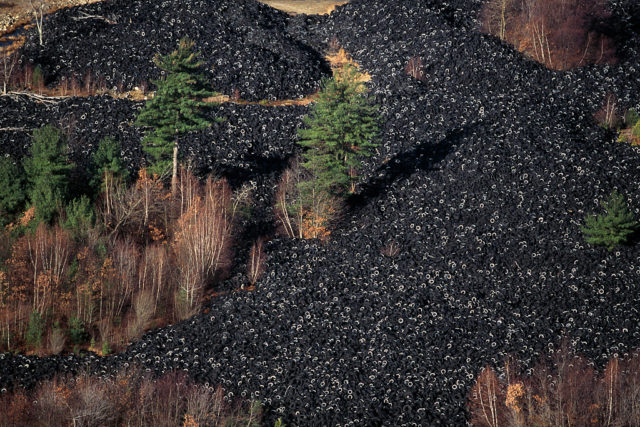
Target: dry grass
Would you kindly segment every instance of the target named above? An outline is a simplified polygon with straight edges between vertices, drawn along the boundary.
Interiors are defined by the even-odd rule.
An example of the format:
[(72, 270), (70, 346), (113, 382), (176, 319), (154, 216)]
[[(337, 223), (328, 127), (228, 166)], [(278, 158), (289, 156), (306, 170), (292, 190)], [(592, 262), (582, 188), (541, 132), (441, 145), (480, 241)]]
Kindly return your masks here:
[[(333, 69), (341, 68), (348, 64), (352, 65), (359, 69), (361, 68), (358, 63), (352, 59), (348, 53), (344, 49), (340, 48), (337, 52), (328, 54), (325, 57), (330, 64)], [(363, 82), (367, 82), (371, 80), (371, 76), (365, 72), (360, 72), (361, 75), (358, 81)]]
[(259, 0), (262, 2), (272, 7), (291, 14), (329, 14), (338, 6), (346, 4), (349, 0), (336, 1), (334, 0)]
[(233, 103), (241, 105), (258, 105), (274, 107), (277, 106), (308, 105), (314, 101), (315, 95), (310, 95), (306, 97), (299, 99), (277, 100), (248, 101), (240, 99), (234, 99), (227, 95), (219, 95), (205, 99), (206, 102), (219, 103)]

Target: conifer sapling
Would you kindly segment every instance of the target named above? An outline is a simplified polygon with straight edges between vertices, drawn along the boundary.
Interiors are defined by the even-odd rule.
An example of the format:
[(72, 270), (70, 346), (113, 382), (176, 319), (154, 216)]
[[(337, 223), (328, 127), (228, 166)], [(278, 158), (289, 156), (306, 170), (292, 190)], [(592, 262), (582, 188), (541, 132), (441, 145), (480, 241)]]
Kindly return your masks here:
[(623, 196), (616, 191), (614, 191), (606, 202), (601, 202), (601, 206), (605, 210), (604, 214), (587, 216), (585, 220), (585, 225), (582, 230), (588, 243), (604, 246), (611, 251), (615, 246), (626, 243), (629, 237), (638, 229), (639, 225), (631, 211), (627, 207)]
[(304, 119), (305, 128), (299, 131), (299, 144), (307, 149), (303, 155), (304, 162), (302, 166), (312, 172), (313, 176), (312, 180), (301, 184), (301, 190), (308, 193), (316, 191), (341, 195), (354, 191), (357, 178), (357, 170), (361, 165), (362, 158), (371, 156), (377, 144), (375, 140), (379, 131), (378, 122), (377, 107), (370, 104), (366, 96), (367, 88), (360, 79), (361, 75), (354, 66), (347, 64), (342, 70), (336, 70), (334, 77), (324, 81), (309, 115)]

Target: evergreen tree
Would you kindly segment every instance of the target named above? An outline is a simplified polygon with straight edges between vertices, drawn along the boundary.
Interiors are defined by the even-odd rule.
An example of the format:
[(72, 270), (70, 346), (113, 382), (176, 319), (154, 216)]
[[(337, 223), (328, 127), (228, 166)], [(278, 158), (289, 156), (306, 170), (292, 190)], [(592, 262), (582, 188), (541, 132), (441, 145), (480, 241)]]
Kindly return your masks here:
[(37, 222), (51, 222), (57, 210), (62, 204), (67, 195), (68, 176), (73, 166), (68, 160), (67, 147), (61, 131), (50, 125), (48, 125), (34, 131), (30, 155), (24, 162), (24, 167), (29, 184), (29, 189), (28, 193), (30, 201), (35, 206)]
[(204, 112), (215, 104), (200, 101), (205, 98), (216, 94), (208, 89), (208, 84), (201, 72), (203, 63), (196, 60), (199, 54), (192, 51), (194, 43), (184, 37), (180, 42), (177, 50), (166, 56), (156, 55), (153, 62), (167, 75), (159, 80), (151, 81), (158, 87), (154, 97), (146, 103), (135, 122), (139, 126), (149, 127), (153, 129), (146, 132), (143, 141), (144, 150), (151, 158), (153, 162), (150, 171), (163, 174), (172, 165), (172, 191), (174, 195), (177, 187), (177, 176), (179, 137), (188, 132), (203, 129), (210, 126), (211, 122)]
[(302, 166), (312, 172), (314, 178), (310, 181), (301, 184), (301, 189), (306, 193), (317, 191), (327, 192), (342, 195), (354, 191), (357, 178), (357, 170), (361, 165), (361, 158), (371, 156), (376, 145), (375, 140), (379, 130), (378, 123), (377, 107), (370, 104), (366, 96), (367, 88), (361, 80), (361, 75), (355, 67), (348, 64), (341, 70), (337, 70), (333, 78), (325, 80), (310, 113), (304, 120), (305, 128), (299, 130), (299, 144), (307, 149), (303, 155), (304, 162)]
[(41, 316), (37, 311), (33, 311), (30, 316), (29, 321), (28, 328), (25, 334), (25, 340), (28, 345), (35, 349), (41, 348), (42, 341), (42, 337), (45, 326), (44, 320)]
[(582, 230), (588, 243), (605, 246), (610, 251), (616, 246), (625, 243), (628, 239), (638, 228), (639, 224), (635, 219), (633, 214), (627, 207), (623, 196), (616, 191), (614, 191), (607, 202), (600, 202), (606, 213), (599, 215), (590, 215), (585, 218), (585, 226)]
[(125, 181), (129, 178), (129, 173), (124, 162), (120, 157), (121, 149), (121, 145), (119, 141), (109, 137), (105, 137), (99, 143), (97, 150), (92, 156), (92, 165), (93, 167), (90, 185), (97, 192), (104, 191), (105, 182), (108, 178), (120, 181)]
[(11, 221), (16, 213), (18, 213), (26, 197), (24, 189), (23, 175), (20, 167), (14, 163), (13, 159), (9, 157), (0, 157), (0, 225), (5, 225)]
[(95, 216), (92, 204), (90, 200), (86, 195), (83, 195), (78, 198), (71, 200), (67, 205), (65, 209), (66, 217), (62, 225), (69, 231), (76, 240), (80, 240), (86, 237), (89, 231), (94, 224), (95, 220)]

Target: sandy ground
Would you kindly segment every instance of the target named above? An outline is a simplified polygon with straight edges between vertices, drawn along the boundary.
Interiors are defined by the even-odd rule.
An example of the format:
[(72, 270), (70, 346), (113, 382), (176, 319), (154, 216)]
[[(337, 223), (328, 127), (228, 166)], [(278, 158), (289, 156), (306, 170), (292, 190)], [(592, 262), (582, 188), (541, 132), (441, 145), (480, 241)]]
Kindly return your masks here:
[(331, 0), (258, 0), (273, 7), (292, 14), (327, 14), (334, 10), (336, 6), (342, 5), (348, 3), (348, 0), (339, 1)]

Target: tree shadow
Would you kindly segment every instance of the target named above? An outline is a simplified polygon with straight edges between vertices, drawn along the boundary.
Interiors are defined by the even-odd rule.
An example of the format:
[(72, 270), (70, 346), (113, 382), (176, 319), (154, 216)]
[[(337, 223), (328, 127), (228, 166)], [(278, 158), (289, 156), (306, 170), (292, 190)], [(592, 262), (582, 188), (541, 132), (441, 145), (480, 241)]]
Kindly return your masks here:
[(364, 207), (372, 200), (387, 192), (396, 181), (407, 178), (419, 170), (426, 171), (433, 171), (438, 170), (437, 165), (467, 136), (480, 124), (476, 122), (451, 131), (441, 140), (435, 143), (423, 142), (410, 151), (398, 154), (376, 170), (376, 178), (362, 185), (362, 191), (349, 197), (346, 202), (347, 210), (351, 213), (356, 212)]
[(212, 171), (207, 165), (197, 171), (197, 175), (204, 176), (211, 172), (226, 178), (233, 190), (240, 189), (243, 185), (252, 181), (258, 181), (262, 178), (274, 174), (279, 177), (287, 167), (289, 162), (289, 157), (285, 156), (281, 156), (266, 157), (259, 155), (247, 155), (244, 161), (250, 165), (248, 168), (240, 167), (233, 165), (224, 165), (216, 166)]

